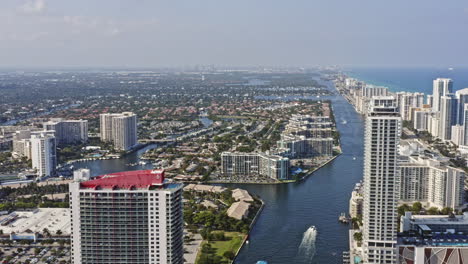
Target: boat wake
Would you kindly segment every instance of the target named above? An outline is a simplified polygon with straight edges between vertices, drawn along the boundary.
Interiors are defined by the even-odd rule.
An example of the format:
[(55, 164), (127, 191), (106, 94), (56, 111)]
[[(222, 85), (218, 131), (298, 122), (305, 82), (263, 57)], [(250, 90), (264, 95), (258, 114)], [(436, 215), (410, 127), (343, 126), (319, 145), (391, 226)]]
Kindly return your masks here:
[(303, 236), (303, 238), (299, 247), (298, 253), (298, 257), (305, 261), (310, 262), (314, 257), (316, 253), (316, 249), (315, 245), (317, 233), (315, 226), (310, 226), (306, 231)]

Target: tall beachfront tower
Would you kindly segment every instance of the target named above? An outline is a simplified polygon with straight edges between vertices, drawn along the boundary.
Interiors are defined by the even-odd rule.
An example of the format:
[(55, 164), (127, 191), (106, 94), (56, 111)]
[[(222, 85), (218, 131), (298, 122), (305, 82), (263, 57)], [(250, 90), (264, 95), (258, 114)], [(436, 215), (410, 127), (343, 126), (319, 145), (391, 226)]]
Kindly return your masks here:
[(453, 82), (451, 79), (445, 78), (437, 78), (437, 79), (433, 81), (433, 92), (432, 103), (433, 111), (440, 111), (441, 109), (441, 97), (451, 93), (453, 93)]
[(77, 264), (111, 264), (118, 263), (183, 264), (183, 243), (182, 184), (165, 183), (163, 170), (141, 170), (116, 173), (100, 176), (93, 180), (70, 183), (70, 205), (72, 213), (72, 263)]
[(455, 98), (453, 94), (447, 94), (447, 95), (440, 97), (440, 120), (439, 135), (441, 139), (446, 140), (451, 140), (451, 135), (452, 127), (455, 123), (457, 107), (456, 106), (456, 102)]
[(399, 183), (397, 163), (398, 153), (398, 147), (401, 134), (401, 118), (398, 109), (396, 99), (392, 97), (386, 96), (384, 97), (373, 97), (369, 107), (369, 111), (366, 118), (365, 133), (364, 185), (363, 224), (363, 235), (364, 263), (380, 264), (387, 263), (395, 263), (396, 259), (395, 247), (397, 232), (397, 201), (399, 198)]
[(464, 111), (465, 104), (468, 104), (468, 88), (464, 88), (455, 92), (457, 103), (457, 124), (463, 125), (465, 120)]

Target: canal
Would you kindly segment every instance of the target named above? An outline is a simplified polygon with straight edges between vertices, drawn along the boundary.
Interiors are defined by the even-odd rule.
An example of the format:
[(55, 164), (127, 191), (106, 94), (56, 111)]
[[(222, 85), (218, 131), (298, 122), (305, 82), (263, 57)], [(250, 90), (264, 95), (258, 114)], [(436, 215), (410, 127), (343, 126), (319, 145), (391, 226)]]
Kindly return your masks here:
[[(252, 230), (249, 244), (243, 247), (237, 259), (237, 263), (254, 263), (259, 260), (265, 260), (272, 264), (298, 263), (296, 264), (325, 263), (329, 264), (342, 263), (342, 252), (348, 249), (348, 226), (338, 223), (339, 212), (347, 212), (350, 195), (355, 183), (362, 179), (363, 154), (363, 122), (361, 116), (357, 114), (352, 106), (340, 95), (327, 98), (331, 100), (338, 129), (341, 135), (341, 145), (344, 153), (302, 182), (284, 185), (230, 185), (245, 189), (261, 197), (265, 203), (265, 207)], [(309, 231), (310, 226), (316, 226), (316, 233)]]
[[(338, 129), (341, 134), (341, 143), (343, 154), (302, 182), (282, 185), (256, 185), (232, 184), (228, 186), (243, 188), (263, 199), (265, 206), (250, 234), (250, 242), (243, 247), (235, 263), (255, 264), (257, 260), (265, 260), (272, 264), (285, 264), (289, 263), (304, 264), (316, 263), (327, 264), (342, 263), (342, 251), (348, 250), (348, 226), (338, 223), (338, 217), (341, 212), (347, 212), (350, 194), (356, 182), (362, 180), (363, 152), (363, 120), (343, 97), (338, 95), (325, 98), (332, 101)], [(104, 160), (79, 163), (74, 166), (90, 168), (93, 175), (97, 175), (124, 170), (151, 169), (152, 165), (136, 166), (129, 166), (129, 164), (138, 162), (138, 157), (147, 149), (143, 149), (119, 160)], [(310, 230), (310, 226), (316, 226), (317, 233)]]

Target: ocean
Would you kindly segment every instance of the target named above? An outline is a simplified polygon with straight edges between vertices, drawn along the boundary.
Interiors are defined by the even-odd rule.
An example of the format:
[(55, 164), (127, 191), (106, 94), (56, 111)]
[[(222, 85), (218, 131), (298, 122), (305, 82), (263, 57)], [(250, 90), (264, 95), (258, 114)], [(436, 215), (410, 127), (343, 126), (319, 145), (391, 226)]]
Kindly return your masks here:
[(367, 83), (375, 85), (388, 87), (390, 91), (395, 92), (401, 91), (414, 92), (422, 92), (426, 94), (432, 94), (432, 81), (437, 78), (451, 78), (454, 83), (454, 91), (459, 90), (464, 88), (468, 88), (468, 67), (456, 68), (451, 69), (447, 68), (355, 68), (345, 69), (344, 72), (349, 76), (366, 82)]

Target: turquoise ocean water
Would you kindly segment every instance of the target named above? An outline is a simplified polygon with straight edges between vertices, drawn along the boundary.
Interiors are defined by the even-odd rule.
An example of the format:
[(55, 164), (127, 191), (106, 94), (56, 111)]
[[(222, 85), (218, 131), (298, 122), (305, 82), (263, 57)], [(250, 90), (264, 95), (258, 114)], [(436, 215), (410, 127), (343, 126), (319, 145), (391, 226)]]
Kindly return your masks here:
[(414, 92), (423, 92), (426, 94), (432, 94), (432, 81), (437, 78), (451, 78), (454, 82), (454, 91), (465, 88), (468, 88), (468, 67), (456, 68), (451, 69), (447, 68), (356, 68), (346, 69), (343, 71), (350, 76), (361, 80), (371, 84), (388, 87), (393, 92), (403, 91)]

